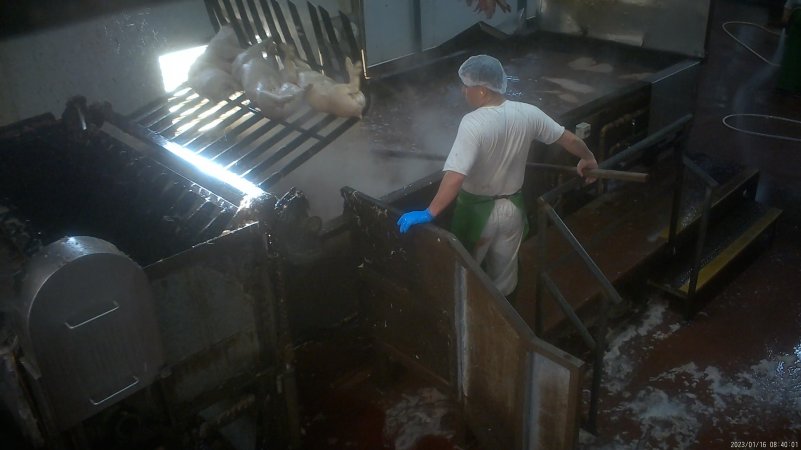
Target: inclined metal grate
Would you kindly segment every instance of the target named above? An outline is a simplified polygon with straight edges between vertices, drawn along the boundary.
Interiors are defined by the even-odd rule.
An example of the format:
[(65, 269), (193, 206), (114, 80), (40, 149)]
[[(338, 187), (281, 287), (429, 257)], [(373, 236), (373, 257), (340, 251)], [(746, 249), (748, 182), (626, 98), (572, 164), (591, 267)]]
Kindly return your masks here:
[[(289, 44), (294, 48), (298, 56), (312, 67), (336, 79), (347, 75), (343, 66), (344, 59), (348, 55), (353, 61), (362, 60), (362, 52), (353, 30), (353, 24), (349, 17), (340, 11), (336, 18), (337, 24), (326, 9), (307, 2), (308, 21), (303, 17), (295, 4), (287, 0), (285, 9), (275, 0), (206, 0), (205, 3), (213, 26), (216, 32), (223, 24), (231, 24), (237, 34), (241, 45), (245, 47), (270, 38)], [(311, 34), (306, 30), (311, 27)]]
[(91, 125), (90, 129), (77, 137), (72, 137), (64, 123), (48, 115), (15, 124), (0, 130), (0, 145), (4, 150), (0, 155), (0, 235), (9, 239), (27, 255), (34, 253), (40, 245), (66, 236), (87, 235), (101, 238), (113, 243), (143, 266), (184, 250), (218, 235), (229, 226), (237, 209), (235, 205), (205, 188), (182, 177), (106, 132)]
[[(177, 145), (234, 175), (243, 178), (265, 191), (323, 149), (357, 122), (357, 118), (343, 118), (316, 112), (305, 104), (292, 115), (282, 120), (267, 119), (241, 92), (224, 101), (217, 103), (200, 96), (187, 86), (181, 86), (168, 96), (146, 105), (128, 116), (129, 125), (125, 127), (128, 132), (162, 146)], [(277, 1), (207, 0), (206, 5), (215, 31), (228, 22), (233, 26), (243, 47), (271, 38), (295, 47), (298, 57), (312, 67), (339, 81), (347, 81), (343, 61), (347, 55), (355, 61), (363, 59), (349, 19), (340, 11), (337, 25), (325, 9), (307, 3), (309, 18), (303, 19), (293, 2), (286, 2), (288, 15)], [(310, 26), (312, 33), (305, 31)]]

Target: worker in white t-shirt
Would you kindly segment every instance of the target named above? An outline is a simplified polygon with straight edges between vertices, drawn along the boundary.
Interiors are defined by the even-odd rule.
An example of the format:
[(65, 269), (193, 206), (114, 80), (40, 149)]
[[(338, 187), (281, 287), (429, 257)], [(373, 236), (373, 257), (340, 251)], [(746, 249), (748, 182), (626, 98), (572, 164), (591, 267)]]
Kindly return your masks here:
[(444, 174), (437, 193), (427, 209), (403, 214), (397, 224), (403, 234), (413, 225), (431, 222), (456, 199), (452, 227), (452, 231), (479, 263), (502, 294), (508, 296), (516, 289), (518, 264), (517, 259), (518, 250), (527, 230), (527, 221), (521, 194), (529, 148), (534, 140), (549, 144), (556, 143), (572, 154), (580, 158), (576, 168), (579, 175), (584, 176), (584, 171), (598, 168), (597, 161), (584, 142), (533, 105), (507, 100), (504, 96), (507, 84), (505, 71), (497, 59), (487, 55), (469, 57), (461, 66), (458, 72), (463, 84), (463, 92), (467, 101), (475, 110), (465, 115), (460, 124), (454, 143), (444, 166)]

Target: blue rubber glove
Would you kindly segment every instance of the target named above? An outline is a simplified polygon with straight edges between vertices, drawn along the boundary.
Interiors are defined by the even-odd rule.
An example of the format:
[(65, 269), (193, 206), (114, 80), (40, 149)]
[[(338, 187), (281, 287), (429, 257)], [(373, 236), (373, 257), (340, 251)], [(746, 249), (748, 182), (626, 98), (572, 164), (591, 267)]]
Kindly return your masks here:
[(413, 211), (403, 214), (397, 222), (401, 233), (405, 233), (414, 225), (428, 223), (434, 221), (434, 216), (432, 216), (428, 209), (421, 211)]

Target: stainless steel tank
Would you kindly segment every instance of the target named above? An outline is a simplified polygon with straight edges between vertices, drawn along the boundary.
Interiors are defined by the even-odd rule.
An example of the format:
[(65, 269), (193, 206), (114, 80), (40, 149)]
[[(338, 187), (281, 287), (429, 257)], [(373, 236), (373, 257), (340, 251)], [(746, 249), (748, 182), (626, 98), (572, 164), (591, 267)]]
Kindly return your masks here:
[(19, 295), (14, 300), (14, 326), (20, 338), (23, 365), (34, 382), (36, 401), (44, 411), (48, 427), (55, 431), (65, 430), (152, 383), (164, 362), (150, 287), (142, 268), (111, 244), (98, 238), (82, 236), (63, 238), (45, 247), (28, 261)]

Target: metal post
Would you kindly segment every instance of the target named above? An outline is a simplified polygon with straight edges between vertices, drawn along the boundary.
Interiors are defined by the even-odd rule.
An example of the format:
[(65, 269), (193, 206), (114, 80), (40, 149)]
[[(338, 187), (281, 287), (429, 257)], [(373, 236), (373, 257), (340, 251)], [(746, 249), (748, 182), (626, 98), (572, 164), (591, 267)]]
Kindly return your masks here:
[(613, 286), (571, 231), (555, 211), (547, 203), (544, 207), (545, 211), (549, 216), (555, 227), (567, 241), (584, 263), (587, 268), (599, 283), (610, 300), (617, 304), (621, 303), (622, 299)]
[(593, 367), (593, 377), (591, 391), (590, 405), (586, 427), (590, 432), (597, 435), (597, 419), (598, 407), (603, 370), (603, 361), (606, 348), (606, 341), (607, 323), (609, 307), (608, 297), (605, 294), (602, 299), (602, 308), (601, 315), (595, 339), (596, 346), (593, 353), (594, 358)]
[(685, 301), (685, 319), (689, 320), (692, 315), (692, 301), (696, 293), (698, 279), (703, 251), (711, 213), (712, 189), (710, 186), (706, 186), (705, 191), (704, 203), (702, 215), (699, 227), (691, 274), (689, 282), (687, 299)]
[(422, 52), (423, 48), (422, 39), (422, 21), (421, 0), (412, 0), (412, 4), (413, 36), (412, 35), (413, 40), (414, 52), (418, 53)]
[(677, 255), (677, 247), (676, 238), (679, 214), (682, 198), (682, 191), (684, 180), (683, 150), (681, 146), (677, 145), (674, 151), (675, 166), (676, 174), (674, 181), (673, 192), (668, 238), (668, 244), (671, 252), (671, 256)]
[[(263, 245), (267, 252), (267, 271), (262, 271), (263, 281), (266, 295), (262, 298), (264, 302), (256, 312), (259, 319), (257, 326), (261, 348), (267, 348), (269, 344), (268, 340), (274, 338), (278, 350), (275, 356), (279, 365), (276, 375), (279, 393), (284, 399), (286, 406), (287, 429), (275, 430), (285, 439), (289, 449), (300, 448), (301, 442), (300, 419), (300, 410), (295, 373), (295, 356), (289, 326), (285, 277), (285, 259), (275, 247), (271, 234), (272, 230), (261, 230)], [(259, 430), (260, 438), (257, 442), (262, 443), (271, 438), (264, 429), (268, 422), (267, 417), (270, 411), (257, 410), (262, 417)], [(260, 355), (260, 362), (264, 368), (269, 362), (270, 355), (261, 350)], [(278, 333), (270, 337), (268, 325)], [(266, 307), (272, 307), (272, 311), (267, 311)]]
[(535, 325), (533, 330), (538, 337), (542, 337), (543, 330), (542, 309), (542, 295), (543, 297), (542, 275), (545, 269), (547, 252), (546, 254), (547, 238), (546, 233), (548, 226), (548, 216), (545, 212), (546, 203), (540, 198), (538, 201), (537, 233), (538, 245), (538, 252), (536, 260), (537, 267), (535, 299)]
[(597, 345), (591, 334), (556, 285), (547, 273), (543, 272), (540, 277), (540, 279), (543, 285), (548, 288), (549, 293), (553, 296), (557, 304), (573, 325), (590, 350), (594, 351)]

